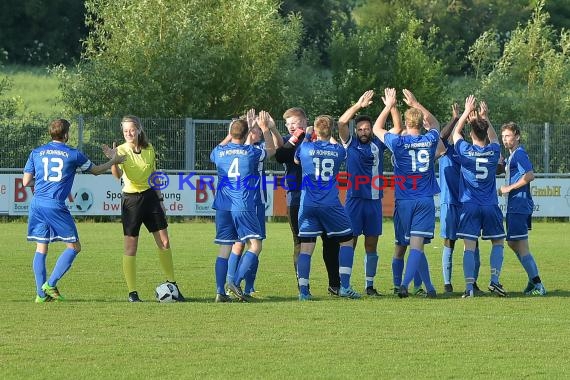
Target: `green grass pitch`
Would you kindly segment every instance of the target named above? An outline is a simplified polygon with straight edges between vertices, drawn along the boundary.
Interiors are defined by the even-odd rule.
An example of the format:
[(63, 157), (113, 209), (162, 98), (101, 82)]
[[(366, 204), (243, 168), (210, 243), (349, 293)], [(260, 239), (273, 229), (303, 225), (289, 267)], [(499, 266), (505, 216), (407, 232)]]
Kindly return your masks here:
[[(289, 228), (286, 223), (269, 223), (256, 284), (263, 298), (259, 303), (215, 304), (214, 265), (218, 247), (213, 244), (214, 227), (212, 223), (172, 223), (169, 228), (177, 278), (183, 292), (192, 302), (175, 304), (160, 304), (154, 301), (154, 287), (163, 281), (152, 237), (146, 231), (141, 235), (137, 264), (139, 294), (145, 303), (129, 305), (121, 268), (122, 230), (119, 223), (77, 223), (83, 249), (68, 274), (57, 284), (68, 301), (62, 303), (34, 304), (35, 290), (31, 263), (35, 245), (25, 241), (26, 225), (21, 222), (2, 223), (1, 275), (3, 292), (0, 301), (0, 379), (66, 379), (309, 378), (435, 378), (439, 379), (542, 378), (566, 378), (570, 376), (568, 356), (570, 349), (570, 263), (567, 239), (569, 223), (534, 223), (530, 243), (548, 293), (547, 297), (528, 297), (520, 294), (526, 283), (526, 275), (510, 249), (506, 248), (501, 282), (510, 293), (508, 298), (488, 296), (465, 300), (460, 297), (463, 288), (462, 257), (457, 251), (454, 257), (453, 282), (456, 292), (452, 297), (399, 299), (391, 293), (392, 223), (386, 220), (379, 246), (380, 260), (376, 285), (385, 296), (379, 299), (348, 300), (328, 297), (326, 275), (318, 245), (312, 263), (311, 289), (316, 302), (298, 302), (291, 255), (292, 249)], [(441, 260), (441, 239), (437, 238), (426, 248), (433, 281), (438, 291), (442, 291)], [(360, 241), (354, 258), (353, 285), (360, 291), (363, 287), (363, 249)], [(481, 244), (482, 267), (479, 282), (484, 287), (489, 279), (489, 242)], [(63, 248), (63, 244), (52, 244), (48, 259), (48, 274)]]

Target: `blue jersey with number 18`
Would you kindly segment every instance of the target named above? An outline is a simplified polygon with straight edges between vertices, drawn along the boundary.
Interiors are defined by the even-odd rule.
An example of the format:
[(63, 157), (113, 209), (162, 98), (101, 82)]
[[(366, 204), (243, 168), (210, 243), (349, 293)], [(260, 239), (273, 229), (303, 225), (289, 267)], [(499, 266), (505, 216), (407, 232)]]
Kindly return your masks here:
[(34, 190), (35, 188), (34, 197), (49, 200), (54, 200), (60, 203), (64, 203), (71, 190), (76, 172), (78, 168), (82, 171), (86, 171), (90, 169), (93, 164), (83, 153), (74, 148), (70, 147), (64, 143), (52, 141), (52, 142), (36, 148), (31, 152), (24, 169), (24, 173), (32, 173), (35, 179)]
[(302, 170), (301, 197), (301, 205), (313, 207), (334, 206), (342, 206), (339, 199), (339, 193), (337, 183), (337, 177), (342, 162), (346, 160), (346, 150), (341, 144), (318, 140), (314, 142), (303, 142), (295, 153), (296, 159), (300, 162)]
[(425, 135), (406, 135), (402, 136), (390, 133), (385, 134), (385, 144), (394, 155), (394, 177), (395, 197), (397, 200), (404, 199), (416, 199), (420, 197), (430, 197), (440, 192), (435, 174), (434, 165), (434, 161), (439, 138), (439, 131), (431, 128)]

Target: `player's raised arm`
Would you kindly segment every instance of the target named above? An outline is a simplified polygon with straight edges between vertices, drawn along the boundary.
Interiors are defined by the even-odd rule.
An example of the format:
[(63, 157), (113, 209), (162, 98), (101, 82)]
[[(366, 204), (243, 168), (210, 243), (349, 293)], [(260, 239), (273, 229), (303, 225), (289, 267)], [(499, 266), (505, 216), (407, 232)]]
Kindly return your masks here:
[[(103, 145), (103, 150), (105, 155), (111, 159), (107, 162), (100, 165), (93, 165), (89, 170), (90, 173), (94, 175), (98, 175), (103, 173), (122, 163), (126, 160), (126, 156), (120, 155), (117, 154), (117, 149), (113, 143), (114, 148), (110, 149), (107, 145)], [(117, 167), (118, 171), (120, 169)]]
[(338, 121), (339, 136), (342, 142), (345, 143), (347, 142), (350, 135), (349, 127), (348, 126), (350, 121), (359, 110), (363, 108), (368, 107), (372, 102), (372, 98), (374, 94), (374, 90), (367, 90), (359, 99), (359, 100), (345, 111)]
[(465, 103), (465, 107), (463, 112), (456, 125), (453, 131), (453, 143), (456, 144), (459, 140), (463, 139), (462, 132), (465, 124), (471, 113), (475, 110), (475, 106), (476, 100), (474, 95), (469, 95), (466, 99)]
[(385, 124), (389, 114), (390, 114), (393, 107), (396, 107), (396, 90), (393, 88), (386, 88), (384, 91), (384, 97), (382, 97), (382, 101), (384, 102), (385, 106), (379, 115), (373, 127), (373, 132), (383, 143), (386, 132), (387, 133), (389, 132), (385, 130)]
[(272, 157), (276, 151), (273, 138), (272, 133), (269, 128), (270, 120), (271, 117), (269, 113), (265, 111), (260, 111), (259, 115), (257, 119), (257, 122), (263, 134), (265, 142), (265, 149), (267, 153), (268, 158)]
[(479, 114), (488, 124), (487, 135), (489, 139), (490, 143), (499, 143), (498, 136), (489, 118), (489, 112), (488, 107), (485, 101), (480, 101), (479, 104)]
[(424, 128), (428, 129), (434, 129), (439, 130), (439, 123), (437, 119), (417, 100), (411, 91), (405, 89), (403, 90), (404, 96), (404, 100), (407, 105), (414, 108), (419, 109), (422, 113), (425, 121)]

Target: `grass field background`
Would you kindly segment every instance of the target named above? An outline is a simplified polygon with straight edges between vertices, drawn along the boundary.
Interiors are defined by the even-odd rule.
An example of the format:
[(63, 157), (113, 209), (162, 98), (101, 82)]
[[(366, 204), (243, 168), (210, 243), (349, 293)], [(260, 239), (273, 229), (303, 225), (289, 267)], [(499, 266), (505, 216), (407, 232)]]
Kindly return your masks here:
[(39, 67), (11, 65), (0, 66), (0, 76), (5, 76), (9, 78), (12, 85), (11, 89), (5, 94), (9, 97), (18, 97), (22, 99), (26, 110), (43, 115), (47, 117), (61, 117), (63, 114), (63, 104), (59, 102), (60, 94), (57, 78), (49, 72), (47, 67)]
[[(218, 248), (213, 244), (214, 226), (210, 223), (173, 223), (169, 226), (178, 282), (191, 303), (159, 304), (153, 300), (154, 287), (163, 280), (152, 238), (148, 233), (142, 234), (137, 258), (139, 294), (147, 302), (129, 305), (121, 268), (122, 230), (119, 223), (77, 223), (83, 249), (70, 271), (57, 285), (68, 300), (64, 303), (33, 304), (35, 290), (31, 264), (35, 244), (25, 242), (26, 226), (23, 222), (2, 223), (1, 275), (4, 292), (0, 300), (0, 379), (93, 378), (101, 379), (136, 378), (433, 378), (570, 378), (570, 331), (568, 324), (570, 317), (570, 263), (565, 235), (569, 230), (569, 223), (533, 223), (531, 246), (549, 294), (545, 297), (527, 297), (520, 294), (526, 283), (525, 273), (512, 252), (506, 247), (502, 282), (509, 293), (508, 299), (488, 296), (465, 300), (460, 298), (463, 287), (461, 254), (455, 254), (453, 282), (456, 292), (452, 297), (399, 299), (391, 293), (392, 223), (384, 222), (385, 235), (379, 243), (380, 261), (376, 285), (386, 296), (379, 299), (346, 300), (328, 296), (326, 274), (318, 246), (312, 261), (311, 286), (316, 302), (298, 302), (291, 253), (290, 231), (286, 223), (269, 223), (267, 240), (261, 258), (256, 287), (264, 298), (258, 303), (215, 304), (214, 264)], [(433, 279), (438, 291), (442, 291), (440, 238), (436, 238), (426, 249)], [(363, 288), (362, 244), (358, 244), (352, 282), (359, 291)], [(480, 285), (486, 285), (489, 278), (489, 242), (482, 245)], [(48, 274), (63, 248), (63, 244), (53, 244), (48, 259)]]

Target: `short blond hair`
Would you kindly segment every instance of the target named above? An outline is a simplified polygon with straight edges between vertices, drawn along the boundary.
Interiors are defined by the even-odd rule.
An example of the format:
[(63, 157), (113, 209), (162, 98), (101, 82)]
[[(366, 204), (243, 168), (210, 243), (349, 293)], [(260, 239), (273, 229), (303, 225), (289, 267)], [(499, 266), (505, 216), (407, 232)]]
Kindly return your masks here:
[(406, 113), (404, 114), (405, 118), (406, 127), (414, 129), (420, 129), (423, 125), (423, 114), (419, 109), (415, 108), (410, 108), (404, 112)]

